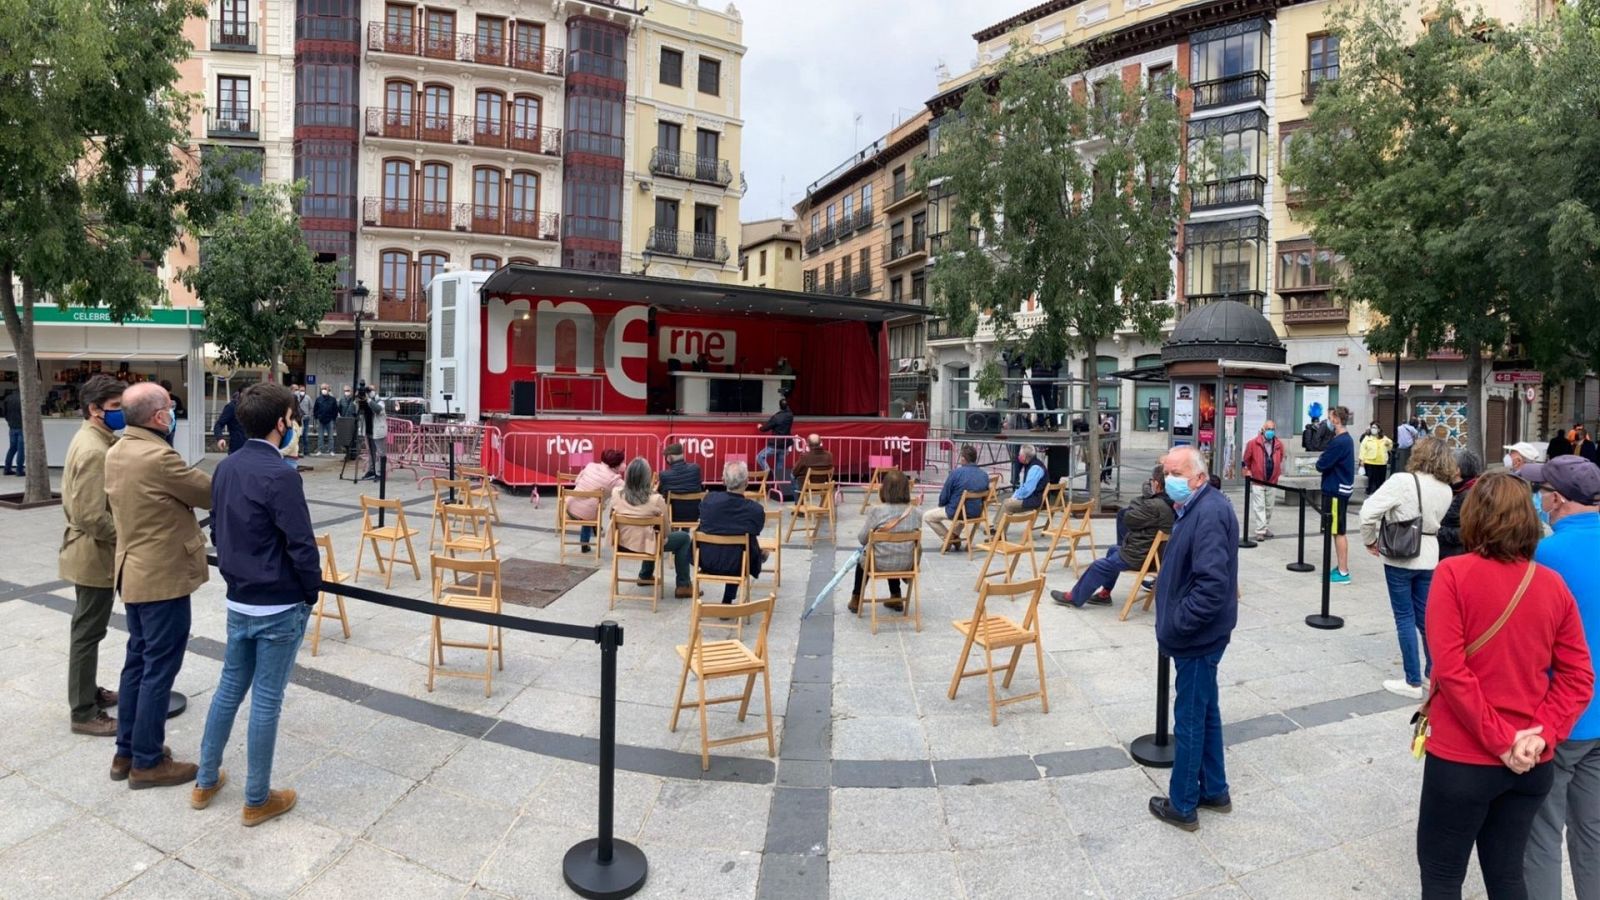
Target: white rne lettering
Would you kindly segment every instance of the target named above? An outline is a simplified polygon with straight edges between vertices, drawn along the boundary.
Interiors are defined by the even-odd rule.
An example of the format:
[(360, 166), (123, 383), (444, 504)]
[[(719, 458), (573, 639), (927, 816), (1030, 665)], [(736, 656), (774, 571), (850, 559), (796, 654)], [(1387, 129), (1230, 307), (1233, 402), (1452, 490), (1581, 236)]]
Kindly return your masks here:
[(715, 453), (715, 442), (708, 438), (688, 438), (683, 440), (686, 454), (708, 459), (713, 457)]
[(883, 438), (882, 448), (888, 450), (897, 450), (903, 453), (910, 453), (913, 441), (908, 437), (902, 436), (896, 436)]
[(591, 440), (585, 438), (569, 439), (562, 436), (556, 436), (546, 441), (546, 452), (557, 455), (576, 453), (593, 453), (593, 444)]
[(663, 363), (674, 359), (686, 363), (695, 361), (702, 352), (710, 364), (730, 365), (736, 362), (737, 333), (733, 331), (692, 328), (677, 326), (658, 327), (658, 360)]
[(612, 319), (607, 333), (605, 371), (611, 387), (624, 397), (635, 400), (645, 400), (647, 395), (647, 386), (645, 381), (633, 378), (626, 371), (623, 361), (631, 359), (647, 361), (649, 348), (646, 342), (625, 340), (625, 333), (628, 326), (637, 323), (640, 334), (647, 331), (648, 308), (642, 306), (630, 306), (619, 311)]
[(501, 374), (508, 369), (510, 333), (511, 324), (530, 308), (526, 299), (515, 300), (508, 304), (502, 299), (495, 297), (490, 299), (487, 305), (488, 326), (487, 331), (488, 342), (485, 351), (487, 355), (487, 368), (490, 373)]
[(581, 374), (594, 372), (594, 319), (588, 307), (579, 301), (564, 301), (557, 303), (541, 299), (536, 309), (535, 361), (537, 372), (553, 372), (556, 368), (556, 341), (560, 324), (570, 322), (574, 328), (574, 369)]

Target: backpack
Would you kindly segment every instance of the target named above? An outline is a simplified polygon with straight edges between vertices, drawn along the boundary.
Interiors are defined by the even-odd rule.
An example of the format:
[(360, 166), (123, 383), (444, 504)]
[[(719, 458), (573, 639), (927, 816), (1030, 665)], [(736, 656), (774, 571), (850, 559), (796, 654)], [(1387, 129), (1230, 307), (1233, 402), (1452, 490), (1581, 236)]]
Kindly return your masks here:
[(1324, 419), (1316, 423), (1308, 424), (1302, 435), (1302, 446), (1305, 451), (1312, 452), (1320, 452), (1326, 448), (1333, 436), (1333, 432)]

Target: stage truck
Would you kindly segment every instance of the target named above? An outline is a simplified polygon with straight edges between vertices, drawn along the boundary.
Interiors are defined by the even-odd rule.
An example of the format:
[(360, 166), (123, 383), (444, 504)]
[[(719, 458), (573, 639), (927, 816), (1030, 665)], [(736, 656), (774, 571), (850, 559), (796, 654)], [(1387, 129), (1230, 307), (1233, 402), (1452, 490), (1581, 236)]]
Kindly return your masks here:
[[(711, 484), (719, 482), (722, 464), (735, 458), (783, 477), (803, 450), (804, 434), (820, 433), (836, 460), (839, 481), (865, 483), (875, 467), (894, 465), (916, 474), (935, 461), (926, 420), (890, 417), (887, 321), (928, 314), (921, 307), (721, 284), (510, 264), (494, 272), (454, 271), (437, 276), (428, 287), (429, 400), (433, 413), (489, 426), (484, 464), (508, 485), (551, 485), (613, 446), (660, 468), (662, 447), (681, 442)], [(765, 431), (782, 400), (794, 415), (790, 436)]]

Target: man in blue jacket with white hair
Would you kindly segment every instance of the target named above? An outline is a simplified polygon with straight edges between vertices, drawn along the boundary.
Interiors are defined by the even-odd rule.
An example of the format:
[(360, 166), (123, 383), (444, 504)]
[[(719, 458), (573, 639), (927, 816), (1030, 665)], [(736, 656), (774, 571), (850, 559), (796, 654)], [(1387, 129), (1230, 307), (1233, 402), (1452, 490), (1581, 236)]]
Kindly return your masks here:
[(1190, 832), (1198, 828), (1198, 808), (1227, 813), (1232, 809), (1225, 772), (1223, 736), (1218, 701), (1218, 665), (1237, 621), (1238, 579), (1237, 538), (1240, 528), (1231, 502), (1210, 483), (1204, 458), (1193, 446), (1179, 446), (1163, 457), (1165, 492), (1175, 506), (1175, 519), (1157, 586), (1156, 631), (1160, 652), (1172, 660), (1176, 674), (1176, 701), (1174, 707), (1175, 752), (1168, 797), (1151, 797), (1148, 810), (1158, 819)]

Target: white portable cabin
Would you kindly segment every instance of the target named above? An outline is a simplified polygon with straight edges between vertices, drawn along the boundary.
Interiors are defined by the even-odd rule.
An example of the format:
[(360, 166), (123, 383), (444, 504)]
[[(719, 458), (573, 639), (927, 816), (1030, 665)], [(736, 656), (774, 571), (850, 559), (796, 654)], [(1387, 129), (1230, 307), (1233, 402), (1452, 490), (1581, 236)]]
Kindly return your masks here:
[[(485, 271), (454, 270), (437, 275), (425, 289), (428, 300), (427, 347), (429, 383), (428, 398), (431, 412), (438, 416), (448, 413), (459, 415), (465, 422), (477, 422), (480, 416), (481, 288), (492, 273)], [(447, 404), (444, 394), (452, 395)]]

